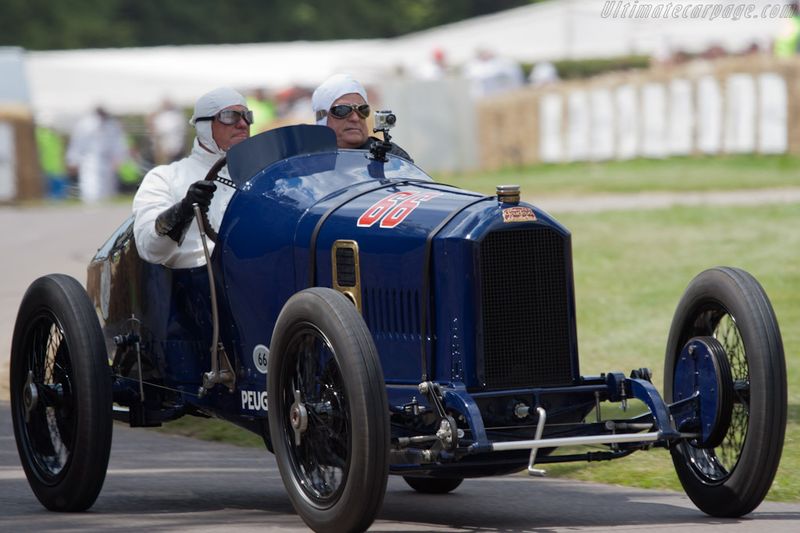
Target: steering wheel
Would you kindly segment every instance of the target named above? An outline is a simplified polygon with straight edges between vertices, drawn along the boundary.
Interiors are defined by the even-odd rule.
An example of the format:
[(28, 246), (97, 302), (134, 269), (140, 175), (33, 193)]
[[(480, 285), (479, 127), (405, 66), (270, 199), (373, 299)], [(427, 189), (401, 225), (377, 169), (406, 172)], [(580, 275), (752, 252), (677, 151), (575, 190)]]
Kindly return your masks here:
[[(217, 231), (212, 226), (208, 217), (208, 212), (207, 211), (201, 211), (201, 216), (206, 235), (212, 242), (216, 243), (218, 235)], [(211, 181), (216, 181), (218, 174), (227, 163), (227, 158), (224, 156), (217, 161), (212, 166), (204, 178), (204, 180)]]

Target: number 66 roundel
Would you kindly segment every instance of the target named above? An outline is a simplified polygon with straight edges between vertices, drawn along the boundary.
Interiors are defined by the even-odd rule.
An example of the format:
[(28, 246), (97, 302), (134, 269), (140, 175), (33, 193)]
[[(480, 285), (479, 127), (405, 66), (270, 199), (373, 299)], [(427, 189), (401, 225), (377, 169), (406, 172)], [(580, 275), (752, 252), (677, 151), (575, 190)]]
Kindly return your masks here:
[(406, 191), (402, 191), (389, 195), (378, 201), (371, 206), (358, 218), (357, 227), (372, 227), (376, 222), (380, 221), (379, 227), (384, 228), (393, 228), (401, 224), (410, 213), (419, 206), (421, 202), (427, 201), (442, 194), (438, 192)]

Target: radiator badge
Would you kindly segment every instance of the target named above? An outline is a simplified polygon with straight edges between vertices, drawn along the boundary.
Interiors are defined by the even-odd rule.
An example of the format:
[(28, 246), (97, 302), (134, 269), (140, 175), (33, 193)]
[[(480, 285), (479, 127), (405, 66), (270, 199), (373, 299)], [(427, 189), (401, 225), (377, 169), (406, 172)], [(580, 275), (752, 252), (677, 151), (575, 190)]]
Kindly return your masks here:
[(534, 212), (529, 207), (516, 206), (514, 207), (510, 207), (502, 210), (504, 224), (505, 223), (535, 221), (537, 220)]

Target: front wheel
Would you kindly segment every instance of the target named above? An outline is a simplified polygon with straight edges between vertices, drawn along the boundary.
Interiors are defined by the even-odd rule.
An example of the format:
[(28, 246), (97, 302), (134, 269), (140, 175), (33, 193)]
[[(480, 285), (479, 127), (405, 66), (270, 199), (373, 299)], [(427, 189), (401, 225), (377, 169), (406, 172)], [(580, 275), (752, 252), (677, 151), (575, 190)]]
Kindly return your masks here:
[(387, 484), (390, 437), (389, 412), (382, 371), (373, 340), (361, 316), (351, 302), (342, 294), (327, 288), (309, 288), (290, 298), (279, 315), (273, 334), (268, 365), (268, 400), (270, 436), (283, 482), (295, 509), (309, 527), (317, 531), (363, 531), (370, 526), (381, 507)]
[(720, 267), (701, 272), (688, 286), (677, 307), (671, 327), (666, 351), (664, 391), (667, 402), (674, 402), (675, 369), (684, 346), (693, 337), (712, 336), (721, 344), (730, 367), (733, 395), (733, 407), (727, 431), (714, 448), (683, 440), (671, 448), (672, 458), (679, 478), (688, 496), (705, 513), (718, 517), (737, 517), (747, 514), (758, 506), (767, 494), (779, 465), (784, 438), (787, 409), (787, 383), (783, 346), (777, 321), (770, 303), (762, 287), (750, 274), (739, 269)]
[(55, 511), (81, 511), (90, 508), (100, 492), (105, 478), (112, 438), (112, 401), (111, 378), (105, 344), (95, 310), (84, 289), (75, 279), (64, 275), (49, 275), (36, 280), (24, 295), (14, 329), (10, 366), (11, 404), (14, 432), (22, 465), (34, 494), (46, 508)]

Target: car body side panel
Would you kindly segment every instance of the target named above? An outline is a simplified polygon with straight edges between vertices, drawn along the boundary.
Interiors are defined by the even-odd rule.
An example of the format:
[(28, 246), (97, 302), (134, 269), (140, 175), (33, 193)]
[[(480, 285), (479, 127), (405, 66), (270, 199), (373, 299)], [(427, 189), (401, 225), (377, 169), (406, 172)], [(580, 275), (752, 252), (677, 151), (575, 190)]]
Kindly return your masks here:
[[(219, 240), (214, 259), (214, 265), (224, 290), (224, 319), (236, 326), (232, 332), (232, 340), (246, 367), (253, 364), (250, 355), (257, 345), (269, 345), (274, 325), (281, 308), (291, 295), (308, 286), (308, 251), (314, 225), (322, 213), (360, 187), (373, 187), (381, 181), (370, 174), (369, 162), (365, 170), (365, 151), (345, 151), (299, 156), (276, 163), (252, 178), (233, 196), (219, 233)], [(411, 175), (416, 179), (429, 179), (418, 169), (403, 159), (391, 157), (378, 174), (382, 181), (386, 176)]]
[(174, 269), (148, 263), (140, 259), (133, 241), (132, 218), (123, 223), (96, 255), (88, 269), (87, 290), (95, 306), (104, 331), (109, 356), (113, 358), (117, 349), (112, 337), (135, 331), (141, 335), (143, 356), (151, 363), (160, 383), (168, 387), (183, 388), (196, 392), (196, 384), (202, 372), (207, 370), (210, 364), (209, 351), (211, 340), (210, 294), (206, 268)]
[[(210, 369), (210, 300), (206, 268), (174, 270), (141, 262), (124, 230), (110, 240), (90, 268), (90, 284), (95, 283), (94, 297), (102, 315), (103, 295), (110, 293), (121, 299), (118, 312), (105, 314), (106, 338), (124, 331), (131, 312), (142, 320), (144, 346), (152, 352), (169, 384), (191, 394), (187, 400), (205, 407), (256, 418), (265, 416), (266, 375), (256, 362), (257, 354), (269, 347), (276, 318), (289, 297), (310, 285), (332, 286), (332, 247), (337, 239), (357, 242), (361, 281), (362, 314), (374, 338), (393, 401), (401, 405), (418, 395), (416, 387), (423, 375), (422, 352), (428, 377), (460, 391), (481, 391), (486, 387), (483, 319), (480, 303), (484, 280), (481, 273), (482, 242), (489, 235), (542, 227), (565, 243), (563, 258), (567, 293), (562, 322), (571, 324), (566, 356), (571, 362), (570, 381), (578, 380), (577, 347), (574, 328), (574, 306), (569, 233), (545, 213), (525, 203), (517, 206), (531, 216), (510, 223), (502, 213), (517, 204), (499, 204), (498, 199), (436, 183), (410, 162), (389, 155), (387, 162), (372, 161), (366, 151), (343, 150), (325, 152), (323, 138), (312, 153), (301, 153), (271, 162), (248, 179), (236, 178), (237, 189), (227, 209), (212, 258), (220, 313), (220, 335), (237, 373), (236, 395), (218, 387), (202, 400), (193, 397), (203, 373)], [(511, 267), (530, 270), (525, 256)], [(252, 160), (241, 168), (257, 168)], [(492, 394), (502, 394), (502, 383)]]

